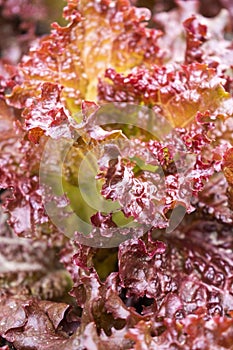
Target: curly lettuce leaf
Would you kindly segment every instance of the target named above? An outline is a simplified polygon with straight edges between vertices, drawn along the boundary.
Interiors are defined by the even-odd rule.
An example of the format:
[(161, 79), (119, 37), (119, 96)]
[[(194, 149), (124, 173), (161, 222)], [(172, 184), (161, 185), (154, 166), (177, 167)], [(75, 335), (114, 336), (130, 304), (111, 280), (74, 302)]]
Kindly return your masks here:
[[(121, 244), (118, 251), (118, 271), (110, 272), (106, 278), (101, 281), (95, 268), (94, 261), (99, 250), (83, 246), (78, 243), (70, 243), (62, 253), (62, 260), (73, 278), (74, 286), (72, 293), (82, 310), (81, 323), (81, 329), (88, 329), (94, 327), (99, 335), (95, 337), (95, 343), (100, 344), (108, 337), (110, 343), (117, 348), (137, 349), (143, 346), (152, 349), (156, 346), (162, 349), (174, 346), (187, 349), (200, 343), (205, 348), (217, 349), (221, 346), (223, 350), (231, 344), (233, 299), (232, 292), (232, 229), (216, 222), (199, 220), (181, 226), (171, 234), (165, 234), (159, 230), (154, 231), (140, 239), (129, 240)], [(117, 333), (120, 335), (118, 347), (113, 340)], [(197, 331), (201, 323), (203, 332)]]
[[(212, 2), (210, 7), (202, 1), (180, 1), (169, 11), (164, 12), (158, 11), (153, 17), (155, 27), (161, 28), (164, 34), (161, 38), (159, 43), (161, 47), (165, 48), (166, 60), (172, 63), (177, 62), (181, 63), (185, 61), (190, 63), (195, 62), (205, 63), (212, 67), (218, 67), (218, 72), (223, 73), (232, 66), (231, 53), (232, 49), (230, 33), (232, 29), (232, 12), (230, 4), (225, 3), (223, 7), (218, 4)], [(215, 4), (218, 8), (211, 16), (207, 15), (208, 9), (214, 9)]]
[(225, 153), (224, 157), (223, 168), (223, 172), (229, 185), (227, 194), (228, 194), (229, 205), (232, 211), (233, 209), (233, 148), (231, 148)]
[[(9, 220), (16, 234), (38, 237), (39, 241), (20, 241), (6, 229), (5, 222), (0, 227), (3, 233), (0, 248), (3, 273), (3, 287), (8, 290), (0, 295), (0, 335), (19, 350), (27, 348), (40, 350), (113, 349), (185, 349), (196, 348), (209, 349), (230, 348), (232, 344), (232, 314), (233, 306), (232, 253), (233, 247), (230, 211), (226, 204), (226, 183), (219, 172), (222, 168), (228, 183), (229, 203), (232, 203), (232, 130), (223, 123), (220, 129), (221, 120), (232, 116), (232, 83), (229, 76), (231, 48), (228, 41), (222, 40), (220, 26), (210, 28), (211, 33), (219, 32), (219, 43), (214, 50), (214, 39), (209, 40), (207, 27), (211, 27), (211, 20), (204, 23), (197, 17), (188, 18), (184, 23), (188, 36), (183, 38), (182, 64), (166, 65), (159, 45), (166, 42), (166, 35), (157, 43), (162, 32), (145, 28), (148, 12), (133, 7), (126, 1), (69, 1), (64, 13), (69, 24), (63, 28), (55, 24), (52, 34), (38, 40), (13, 74), (10, 81), (1, 83), (1, 94), (12, 91), (6, 98), (8, 104), (25, 110), (21, 113), (1, 102), (0, 135), (0, 186), (6, 190), (1, 196), (5, 207), (11, 214)], [(71, 116), (81, 109), (84, 114), (76, 127), (82, 139), (71, 149), (69, 163), (65, 168), (68, 174), (65, 179), (70, 192), (75, 193), (81, 156), (94, 148), (100, 172), (97, 181), (102, 181), (102, 196), (120, 203), (119, 212), (136, 221), (152, 225), (150, 232), (120, 244), (119, 249), (95, 249), (79, 244), (79, 232), (74, 242), (69, 242), (61, 254), (61, 261), (68, 271), (73, 281), (72, 291), (74, 311), (69, 305), (50, 301), (62, 300), (71, 281), (54, 256), (64, 242), (45, 212), (39, 182), (39, 166), (43, 147), (48, 140), (69, 136), (74, 127)], [(158, 118), (165, 117), (175, 129), (166, 139), (160, 142), (138, 128), (107, 125), (105, 130), (96, 125), (94, 116), (84, 113), (91, 106), (96, 110), (98, 106), (89, 102), (81, 103), (83, 99), (97, 99), (97, 88), (100, 102), (115, 101), (143, 104), (153, 108)], [(191, 203), (183, 194), (187, 188), (196, 195), (201, 191), (197, 200), (211, 215), (195, 215), (185, 216), (184, 223), (171, 233), (153, 229), (166, 226), (170, 212), (178, 203), (191, 210)], [(97, 211), (88, 216), (93, 227), (93, 240), (98, 232), (108, 237), (110, 229), (118, 230), (118, 221), (112, 212)], [(174, 159), (180, 144), (178, 140), (183, 142), (186, 154), (194, 155), (194, 162), (179, 174)], [(130, 141), (130, 147), (114, 152), (115, 158), (110, 160), (107, 150), (100, 154), (98, 148), (108, 141), (113, 148), (124, 139)], [(61, 210), (64, 200), (52, 197)], [(216, 61), (217, 51), (221, 49), (220, 62)], [(184, 164), (181, 156), (178, 163), (182, 171)], [(174, 60), (173, 48), (167, 45)], [(50, 256), (49, 245), (54, 247)], [(213, 23), (222, 18), (222, 13)], [(43, 238), (49, 241), (42, 245)], [(16, 280), (11, 270), (18, 275)]]
[(204, 64), (194, 63), (189, 65), (173, 66), (165, 66), (161, 67), (155, 66), (149, 69), (145, 68), (134, 68), (131, 73), (127, 75), (118, 73), (113, 69), (108, 69), (105, 74), (106, 80), (100, 80), (99, 87), (99, 98), (101, 102), (131, 102), (148, 105), (157, 109), (170, 123), (174, 127), (184, 127), (193, 121), (198, 112), (205, 113), (208, 111), (215, 117), (222, 115), (229, 116), (228, 106), (231, 102), (230, 96), (223, 88), (223, 81), (217, 74), (215, 69), (211, 68)]
[(103, 2), (69, 1), (67, 6), (64, 10), (64, 16), (69, 22), (66, 27), (61, 27), (57, 24), (53, 24), (53, 29), (52, 33), (39, 41), (31, 48), (29, 55), (24, 57), (19, 67), (20, 84), (16, 85), (7, 101), (17, 107), (25, 107), (25, 102), (34, 95), (40, 94), (40, 84), (44, 82), (59, 84), (63, 86), (62, 99), (66, 107), (73, 113), (79, 111), (81, 99), (96, 99), (96, 88), (98, 76), (103, 75), (106, 68), (113, 67), (120, 71), (126, 71), (131, 68), (143, 64), (160, 63), (162, 59), (162, 54), (157, 44), (157, 40), (161, 34), (158, 30), (145, 28), (145, 22), (149, 17), (149, 11), (145, 9), (138, 9), (131, 6), (129, 2), (120, 0), (116, 2), (107, 1)]
[[(118, 2), (90, 3), (69, 1), (63, 15), (69, 22), (65, 28), (55, 25), (52, 33), (37, 42), (28, 55), (24, 57), (15, 74), (12, 93), (6, 97), (7, 103), (16, 107), (24, 108), (22, 115), (24, 119), (22, 127), (28, 140), (37, 144), (27, 156), (27, 161), (20, 159), (17, 164), (23, 161), (25, 165), (24, 169), (30, 170), (30, 180), (21, 173), (13, 179), (9, 178), (10, 169), (6, 167), (5, 175), (7, 179), (4, 188), (15, 187), (14, 193), (15, 199), (7, 202), (6, 207), (11, 211), (12, 223), (19, 234), (37, 230), (37, 224), (49, 226), (48, 231), (54, 230), (42, 206), (42, 194), (39, 188), (38, 177), (38, 170), (42, 148), (47, 137), (55, 138), (70, 137), (73, 124), (72, 117), (85, 123), (85, 116), (81, 115), (81, 120), (74, 113), (80, 110), (82, 99), (97, 98), (97, 80), (106, 72), (107, 80), (100, 80), (98, 88), (100, 102), (113, 101), (131, 102), (150, 106), (165, 117), (173, 127), (188, 127), (199, 113), (206, 114), (210, 113), (210, 118), (227, 117), (232, 114), (231, 99), (223, 87), (225, 80), (218, 75), (218, 71), (204, 63), (192, 63), (187, 65), (159, 66), (163, 63), (161, 51), (157, 45), (157, 38), (161, 35), (158, 31), (146, 28), (144, 23), (147, 18), (147, 11), (133, 7), (127, 2)], [(163, 216), (178, 203), (183, 201), (181, 197), (179, 180), (175, 174), (168, 174), (164, 198), (159, 197), (154, 193), (157, 205), (153, 206), (152, 213), (157, 213), (155, 226), (165, 227), (167, 219)], [(195, 190), (203, 188), (203, 180), (207, 180), (211, 174), (211, 166), (203, 161), (201, 151), (193, 174), (196, 184)], [(100, 127), (90, 131), (90, 126), (77, 126), (84, 140), (88, 139), (93, 146), (108, 137)], [(151, 210), (151, 206), (147, 207), (144, 202), (137, 204), (134, 195), (133, 202), (121, 204), (132, 209), (122, 208), (126, 216), (138, 217), (140, 212)], [(151, 202), (147, 192), (154, 186), (145, 185), (144, 180), (131, 174), (136, 187), (148, 187), (144, 191), (148, 203)], [(68, 178), (67, 193), (73, 192), (77, 194), (77, 202), (82, 203), (77, 189), (75, 190)], [(72, 161), (71, 178), (78, 172), (81, 154), (76, 165)], [(30, 147), (30, 143), (25, 143), (25, 146), (17, 148), (17, 152), (21, 152)], [(97, 28), (106, 28), (105, 37), (101, 37)], [(28, 192), (22, 191), (22, 181), (27, 181)], [(37, 156), (33, 167), (28, 163), (32, 161), (33, 151)], [(153, 183), (147, 172), (143, 171), (149, 184)], [(86, 209), (90, 221), (90, 217), (97, 214)], [(188, 46), (192, 46), (192, 39), (187, 38)], [(26, 214), (23, 219), (21, 213), (25, 210)], [(112, 133), (121, 133), (117, 130), (111, 130)], [(151, 67), (151, 62), (159, 64)], [(79, 210), (81, 205), (74, 206)], [(101, 192), (106, 198), (108, 194)], [(151, 46), (152, 38), (155, 45)], [(127, 74), (132, 67), (132, 72)], [(200, 141), (205, 143), (207, 139)]]
[(78, 317), (70, 323), (67, 319), (69, 312), (70, 306), (63, 303), (55, 303), (47, 301), (42, 301), (22, 296), (12, 296), (8, 294), (1, 296), (0, 302), (1, 306), (1, 313), (0, 317), (1, 321), (0, 332), (3, 338), (7, 340), (14, 345), (16, 349), (35, 349), (46, 350), (58, 348), (74, 350), (76, 345), (73, 345), (69, 338), (69, 332), (73, 326), (77, 328), (79, 322)]
[(232, 331), (233, 327), (232, 318), (217, 316), (207, 321), (204, 319), (203, 315), (198, 314), (186, 318), (186, 319), (178, 321), (172, 321), (166, 320), (164, 324), (167, 329), (160, 337), (154, 336), (155, 332), (152, 322), (140, 322), (135, 329), (130, 329), (126, 336), (129, 339), (134, 341), (135, 343), (131, 350), (141, 350), (146, 349), (151, 350), (155, 349), (162, 350), (176, 349), (177, 350), (188, 350), (192, 348), (199, 348), (209, 350), (227, 349), (231, 346), (233, 338), (232, 337)]
[(216, 219), (224, 223), (229, 224), (233, 223), (233, 213), (229, 206), (227, 194), (228, 185), (226, 179), (222, 173), (218, 173), (213, 175), (198, 196), (193, 200), (192, 204), (197, 208), (197, 212), (203, 217), (207, 217)]

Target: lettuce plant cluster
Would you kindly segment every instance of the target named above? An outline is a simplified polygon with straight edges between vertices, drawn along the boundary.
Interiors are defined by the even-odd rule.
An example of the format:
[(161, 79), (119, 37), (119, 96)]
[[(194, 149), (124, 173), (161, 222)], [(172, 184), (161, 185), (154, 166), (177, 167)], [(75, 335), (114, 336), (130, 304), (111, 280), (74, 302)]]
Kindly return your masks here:
[[(210, 350), (233, 349), (233, 132), (232, 23), (233, 9), (230, 1), (150, 1), (145, 9), (140, 1), (116, 0), (68, 0), (63, 12), (64, 24), (52, 23), (50, 34), (39, 35), (37, 19), (45, 21), (50, 2), (2, 0), (0, 4), (0, 51), (0, 187), (1, 191), (0, 236), (0, 349), (5, 350), (127, 350)], [(115, 235), (126, 235), (117, 246), (107, 247), (83, 244), (79, 230), (71, 237), (53, 222), (45, 207), (44, 198), (45, 189), (40, 183), (40, 168), (46, 144), (52, 140), (55, 145), (64, 139), (71, 138), (77, 131), (80, 137), (70, 148), (63, 166), (62, 181), (66, 195), (58, 197), (48, 193), (61, 216), (68, 201), (76, 213), (90, 224), (93, 243), (97, 234), (109, 240)], [(116, 204), (116, 211), (95, 210), (82, 199), (78, 178), (82, 161), (92, 151), (97, 161), (96, 180), (100, 198), (110, 205)], [(114, 116), (115, 123), (111, 123), (111, 107), (104, 125), (99, 125), (95, 119), (102, 106), (116, 106), (120, 109), (126, 106), (140, 106), (139, 118), (141, 127), (133, 127)], [(151, 111), (162, 124), (171, 126), (164, 137), (158, 138), (151, 132), (158, 124), (150, 120), (143, 108)], [(184, 219), (171, 227), (172, 212), (181, 209)], [(145, 224), (148, 228), (142, 234), (140, 227)], [(51, 155), (57, 151), (51, 148)], [(109, 148), (101, 147), (107, 143)]]

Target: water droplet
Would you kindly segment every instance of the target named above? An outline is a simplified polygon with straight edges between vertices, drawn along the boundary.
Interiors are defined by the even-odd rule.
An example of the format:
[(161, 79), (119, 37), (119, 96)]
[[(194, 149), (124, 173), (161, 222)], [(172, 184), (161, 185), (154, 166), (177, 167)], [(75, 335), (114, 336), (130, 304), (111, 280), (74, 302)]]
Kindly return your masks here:
[(215, 278), (215, 268), (214, 270), (213, 266), (209, 266), (206, 270), (204, 274), (204, 278), (208, 281), (206, 282), (210, 282), (213, 283)]
[(184, 311), (181, 309), (177, 311), (176, 310), (175, 317), (177, 320), (182, 319), (185, 317)]

